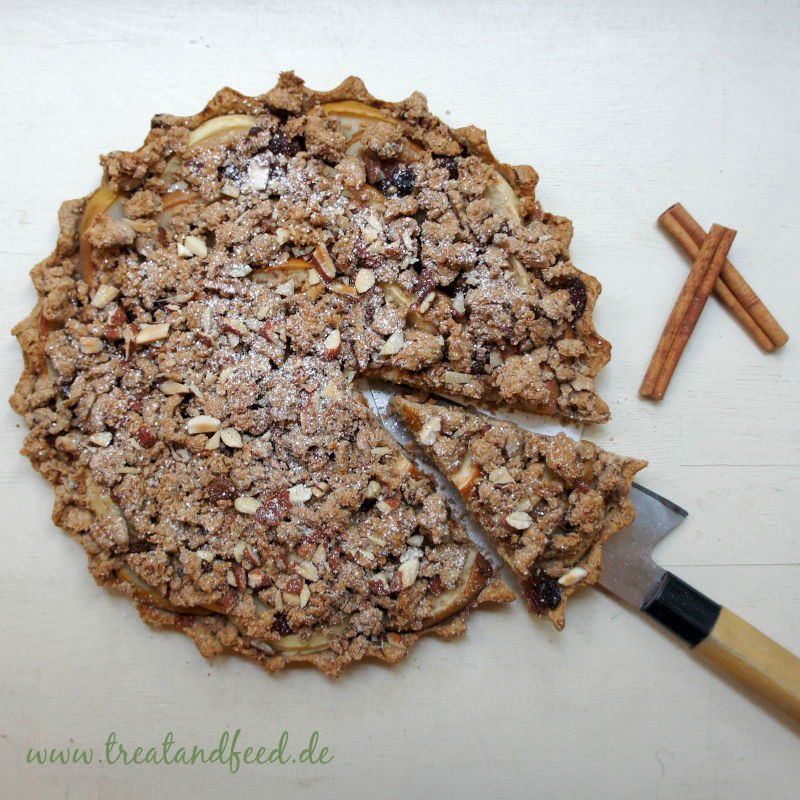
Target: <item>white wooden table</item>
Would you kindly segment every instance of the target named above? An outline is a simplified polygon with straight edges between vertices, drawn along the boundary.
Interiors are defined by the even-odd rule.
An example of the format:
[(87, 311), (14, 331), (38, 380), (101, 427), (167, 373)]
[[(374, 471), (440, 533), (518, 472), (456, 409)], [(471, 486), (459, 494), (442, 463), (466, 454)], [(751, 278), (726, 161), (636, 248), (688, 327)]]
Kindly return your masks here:
[[(53, 247), (59, 200), (84, 195), (98, 183), (98, 153), (138, 146), (153, 112), (194, 113), (224, 83), (253, 94), (271, 87), (279, 69), (293, 68), (315, 88), (328, 88), (350, 73), (362, 75), (376, 95), (397, 100), (417, 88), (427, 93), (431, 108), (451, 123), (487, 127), (494, 151), (506, 161), (536, 165), (544, 207), (575, 220), (574, 260), (604, 283), (596, 321), (615, 354), (599, 382), (615, 419), (586, 435), (615, 450), (651, 460), (642, 482), (684, 505), (692, 514), (657, 554), (664, 564), (795, 651), (800, 650), (800, 528), (795, 505), (800, 487), (797, 232), (800, 177), (800, 11), (796, 3), (507, 3), (365, 3), (193, 3), (7, 2), (0, 9), (3, 127), (0, 255), (7, 280), (0, 306), (0, 371), (7, 396), (20, 370), (20, 353), (8, 331), (35, 303), (26, 271)], [(16, 453), (24, 437), (20, 419), (4, 409), (0, 477), (3, 518), (0, 601), (5, 613), (0, 661), (0, 793), (4, 798), (273, 797), (388, 797), (745, 798), (797, 797), (798, 733), (703, 667), (661, 633), (597, 591), (572, 603), (563, 635), (529, 619), (522, 605), (474, 615), (467, 637), (450, 643), (424, 641), (400, 667), (362, 666), (334, 683), (307, 669), (270, 676), (234, 658), (205, 663), (186, 637), (146, 629), (128, 602), (93, 585), (81, 550), (50, 523), (51, 489)], [(794, 339), (781, 352), (765, 357), (713, 300), (694, 334), (665, 401), (657, 405), (638, 400), (637, 388), (687, 264), (654, 223), (659, 212), (678, 199), (706, 225), (716, 221), (740, 230), (731, 256)], [(285, 728), (296, 752), (314, 728), (335, 757), (329, 765), (250, 766), (233, 775), (221, 766), (26, 765), (28, 747), (94, 747), (96, 759), (112, 729), (129, 747), (158, 745), (169, 730), (179, 743), (212, 748), (225, 728), (241, 728), (243, 744), (273, 744)]]

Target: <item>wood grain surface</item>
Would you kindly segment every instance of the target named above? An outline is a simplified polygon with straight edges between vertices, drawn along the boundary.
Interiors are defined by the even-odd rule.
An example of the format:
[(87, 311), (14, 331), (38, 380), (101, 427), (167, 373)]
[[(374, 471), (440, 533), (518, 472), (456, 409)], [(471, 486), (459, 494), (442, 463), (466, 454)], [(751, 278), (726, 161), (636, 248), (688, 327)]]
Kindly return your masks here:
[[(6, 397), (21, 369), (20, 351), (8, 331), (35, 303), (27, 270), (53, 248), (59, 201), (88, 193), (99, 181), (98, 153), (139, 145), (153, 112), (193, 113), (223, 84), (254, 94), (271, 87), (279, 70), (293, 68), (315, 88), (329, 88), (350, 73), (361, 75), (375, 95), (396, 100), (419, 88), (446, 122), (484, 127), (499, 158), (537, 167), (544, 208), (574, 219), (573, 259), (604, 284), (596, 315), (598, 330), (614, 344), (613, 359), (598, 381), (614, 419), (584, 434), (606, 447), (651, 461), (641, 481), (687, 508), (691, 515), (657, 550), (660, 562), (791, 650), (800, 651), (800, 476), (797, 229), (800, 212), (800, 10), (796, 2), (450, 2), (182, 2), (6, 2), (0, 5), (0, 93), (3, 111), (0, 257), (6, 280), (0, 306), (0, 374)], [(798, 733), (649, 625), (597, 591), (572, 601), (563, 635), (527, 617), (523, 605), (474, 615), (467, 636), (454, 642), (424, 641), (397, 669), (362, 665), (334, 683), (307, 669), (271, 677), (233, 658), (204, 662), (186, 637), (146, 629), (126, 600), (94, 587), (81, 549), (50, 523), (52, 492), (17, 453), (23, 438), (22, 420), (2, 407), (0, 485), (4, 521), (0, 550), (0, 603), (5, 611), (0, 659), (0, 796), (7, 798), (272, 797), (653, 798), (796, 798)], [(730, 257), (793, 338), (779, 351), (765, 356), (717, 302), (710, 299), (662, 403), (639, 400), (636, 392), (686, 270), (684, 256), (656, 225), (657, 215), (678, 199), (707, 227), (714, 220), (739, 231)], [(285, 728), (295, 745), (316, 729), (335, 757), (331, 765), (244, 766), (236, 776), (221, 766), (27, 765), (28, 747), (92, 746), (98, 752), (111, 729), (130, 745), (157, 746), (168, 730), (184, 743), (213, 747), (224, 729), (240, 729), (247, 744), (273, 743)]]

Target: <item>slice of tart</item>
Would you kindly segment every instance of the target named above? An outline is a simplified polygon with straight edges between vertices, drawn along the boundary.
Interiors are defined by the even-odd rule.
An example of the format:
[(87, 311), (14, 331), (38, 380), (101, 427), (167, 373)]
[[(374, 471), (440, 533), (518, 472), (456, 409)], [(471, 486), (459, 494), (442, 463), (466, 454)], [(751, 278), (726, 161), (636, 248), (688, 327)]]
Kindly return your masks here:
[(391, 405), (427, 456), (459, 491), (469, 511), (486, 532), (496, 550), (517, 577), (532, 612), (549, 617), (558, 629), (563, 628), (566, 599), (580, 588), (597, 582), (601, 565), (601, 546), (608, 537), (630, 524), (636, 515), (628, 495), (635, 474), (647, 464), (643, 461), (614, 455), (587, 441), (574, 441), (562, 433), (552, 437), (529, 432), (510, 422), (498, 420), (461, 407), (396, 396)]

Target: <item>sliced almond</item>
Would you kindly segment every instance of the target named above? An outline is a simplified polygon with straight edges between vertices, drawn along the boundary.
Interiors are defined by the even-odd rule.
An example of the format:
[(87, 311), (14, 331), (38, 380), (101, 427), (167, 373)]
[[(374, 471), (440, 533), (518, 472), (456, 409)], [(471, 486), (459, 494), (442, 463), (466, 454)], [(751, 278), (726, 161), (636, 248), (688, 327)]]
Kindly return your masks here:
[(293, 505), (300, 505), (311, 499), (312, 495), (311, 489), (303, 484), (299, 484), (290, 488), (288, 492), (289, 502)]
[(527, 530), (533, 523), (531, 516), (527, 513), (522, 511), (516, 511), (506, 516), (505, 521), (508, 526), (517, 530)]
[(326, 356), (334, 356), (339, 354), (341, 347), (341, 335), (339, 329), (333, 329), (324, 340), (323, 345)]
[(489, 479), (493, 484), (502, 485), (510, 484), (515, 482), (513, 477), (505, 466), (504, 466), (493, 469), (489, 474)]
[(187, 431), (190, 435), (194, 435), (204, 433), (215, 433), (221, 426), (221, 421), (214, 417), (206, 415), (200, 415), (190, 419), (187, 424)]
[(191, 393), (191, 389), (183, 384), (170, 380), (168, 380), (159, 385), (160, 391), (166, 395), (170, 396), (172, 395), (187, 394)]
[(286, 281), (275, 288), (275, 292), (283, 296), (289, 297), (294, 294), (294, 280), (291, 278)]
[(187, 236), (184, 240), (184, 247), (193, 255), (200, 257), (205, 257), (208, 253), (206, 242), (201, 238), (194, 236)]
[(432, 291), (427, 294), (419, 306), (419, 312), (423, 314), (426, 313), (432, 304), (436, 296), (435, 292)]
[(110, 445), (113, 437), (111, 432), (105, 431), (96, 433), (89, 436), (89, 441), (94, 444), (101, 447), (106, 447)]
[(382, 487), (380, 483), (375, 480), (371, 480), (368, 484), (365, 493), (365, 499), (373, 499), (377, 497), (380, 493)]
[(144, 325), (136, 335), (134, 340), (136, 344), (148, 344), (166, 338), (169, 334), (170, 323), (159, 323), (155, 324)]
[(220, 443), (220, 431), (217, 431), (209, 437), (205, 446), (203, 450), (211, 451), (219, 449)]
[(561, 576), (558, 580), (559, 585), (567, 587), (575, 585), (582, 580), (588, 575), (588, 571), (582, 567), (576, 566), (571, 569), (565, 574)]
[(330, 291), (339, 295), (352, 298), (357, 296), (357, 291), (354, 287), (347, 284), (339, 283), (335, 283), (330, 285)]
[(467, 455), (464, 460), (458, 468), (452, 475), (450, 479), (463, 496), (468, 496), (481, 475), (481, 470), (479, 466), (472, 461), (471, 457)]
[(310, 561), (306, 560), (297, 563), (295, 566), (295, 571), (300, 575), (309, 581), (314, 582), (320, 579), (316, 566)]
[(87, 336), (80, 337), (78, 341), (81, 352), (85, 354), (97, 354), (103, 350), (103, 342), (99, 338)]
[(446, 370), (444, 374), (444, 382), (452, 384), (466, 384), (471, 382), (474, 378), (474, 376), (469, 374), (450, 370)]
[(243, 445), (243, 441), (239, 432), (233, 428), (226, 428), (221, 430), (221, 439), (224, 444), (232, 448), (241, 448)]
[(420, 563), (419, 558), (413, 557), (405, 561), (398, 567), (397, 574), (400, 579), (400, 586), (404, 589), (410, 587), (416, 582), (419, 572)]
[(104, 308), (116, 298), (119, 294), (119, 289), (111, 285), (104, 284), (99, 286), (91, 301), (91, 305), (98, 309)]
[(378, 353), (383, 356), (390, 356), (400, 352), (404, 344), (404, 333), (401, 331), (394, 331), (386, 340)]
[(430, 446), (434, 444), (441, 430), (441, 426), (442, 420), (440, 416), (435, 416), (425, 421), (420, 430), (418, 436), (418, 440), (420, 444)]
[(250, 496), (239, 496), (234, 501), (234, 506), (237, 511), (241, 513), (250, 515), (255, 514), (262, 504), (258, 499)]
[(311, 595), (308, 586), (304, 584), (299, 596), (299, 602), (300, 608), (305, 608), (309, 601)]
[(358, 293), (364, 293), (370, 290), (375, 284), (375, 275), (373, 270), (368, 268), (362, 268), (357, 272), (355, 280), (355, 288)]
[(331, 281), (335, 277), (336, 271), (335, 265), (331, 258), (325, 245), (320, 243), (314, 250), (311, 256), (321, 276), (324, 280)]
[(243, 562), (245, 551), (245, 543), (242, 541), (238, 541), (234, 547), (233, 552), (235, 560), (239, 563)]

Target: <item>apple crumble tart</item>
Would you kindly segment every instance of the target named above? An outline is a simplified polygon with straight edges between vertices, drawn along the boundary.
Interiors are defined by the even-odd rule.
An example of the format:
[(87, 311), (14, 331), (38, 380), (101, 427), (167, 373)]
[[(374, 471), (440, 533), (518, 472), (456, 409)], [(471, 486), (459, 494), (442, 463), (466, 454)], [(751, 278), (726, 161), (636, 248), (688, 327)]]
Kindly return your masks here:
[(481, 130), (451, 129), (430, 113), (418, 92), (399, 104), (379, 101), (354, 77), (329, 92), (311, 91), (292, 73), (283, 73), (273, 90), (254, 98), (224, 88), (195, 116), (156, 115), (143, 147), (102, 157), (103, 183), (90, 197), (62, 204), (57, 249), (31, 272), (40, 302), (16, 329), (26, 366), (11, 403), (31, 427), (23, 451), (56, 490), (54, 521), (84, 545), (95, 580), (131, 594), (146, 622), (187, 632), (205, 655), (234, 650), (276, 670), (293, 661), (308, 661), (331, 675), (367, 655), (394, 663), (421, 634), (457, 635), (474, 605), (514, 599), (425, 476), (414, 467), (351, 385), (355, 375), (375, 376), (462, 400), (507, 405), (586, 422), (607, 421), (609, 410), (594, 389), (594, 378), (609, 358), (610, 346), (594, 329), (591, 316), (601, 286), (569, 261), (570, 222), (542, 211), (535, 198), (536, 172), (496, 162)]
[(587, 441), (575, 441), (564, 434), (547, 436), (527, 431), (511, 422), (498, 420), (468, 409), (397, 396), (391, 406), (431, 460), (459, 491), (466, 505), (519, 581), (531, 611), (549, 617), (558, 630), (564, 627), (564, 611), (567, 598), (579, 588), (596, 583), (601, 565), (601, 545), (614, 533), (630, 525), (636, 514), (628, 495), (635, 474), (647, 464), (643, 461), (614, 455)]

